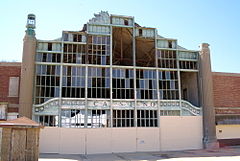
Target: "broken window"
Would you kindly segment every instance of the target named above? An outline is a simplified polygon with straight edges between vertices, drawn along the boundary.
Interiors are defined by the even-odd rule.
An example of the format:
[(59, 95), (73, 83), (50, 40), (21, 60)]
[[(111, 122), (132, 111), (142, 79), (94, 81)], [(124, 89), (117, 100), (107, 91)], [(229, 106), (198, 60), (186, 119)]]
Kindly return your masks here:
[(113, 127), (134, 127), (134, 110), (113, 110)]
[(159, 85), (160, 99), (168, 99), (172, 100), (179, 99), (178, 81), (178, 78), (177, 71), (159, 71)]
[(73, 42), (82, 42), (82, 35), (77, 34), (73, 34)]
[(106, 65), (110, 65), (110, 37), (108, 36), (89, 36), (88, 39), (88, 49), (87, 47), (88, 55), (88, 64), (93, 64)]
[(37, 53), (36, 56), (36, 62), (55, 62), (53, 63), (57, 62), (61, 62), (61, 54), (57, 53)]
[(158, 67), (161, 68), (177, 68), (176, 52), (177, 51), (167, 50), (157, 50), (158, 62)]
[(197, 70), (198, 69), (197, 62), (198, 61), (182, 61), (178, 62), (180, 63), (180, 69), (190, 69)]
[(157, 99), (157, 86), (156, 75), (156, 71), (154, 70), (143, 70), (137, 69), (136, 74), (136, 81), (137, 95), (137, 99)]
[(132, 43), (133, 33), (132, 29), (128, 28), (113, 27), (113, 41), (112, 45), (113, 61), (113, 65), (119, 65), (128, 66), (132, 66), (133, 64), (133, 47)]
[(110, 98), (110, 68), (101, 68), (89, 67), (88, 70), (88, 98)]
[(134, 74), (132, 69), (121, 69), (113, 68), (112, 71), (112, 89), (113, 99), (133, 99), (134, 97)]
[(63, 35), (63, 39), (64, 41), (68, 41), (68, 33), (64, 33)]
[(63, 66), (62, 86), (62, 97), (79, 98), (85, 98), (85, 69), (86, 71), (85, 67)]
[(168, 48), (172, 48), (173, 46), (172, 41), (168, 41)]
[(139, 29), (139, 36), (142, 36), (143, 34), (142, 29)]
[(36, 116), (37, 118), (35, 119), (39, 121), (38, 122), (44, 126), (58, 126), (58, 116), (50, 115), (42, 115), (38, 116)]
[(86, 62), (86, 54), (85, 50), (86, 46), (81, 44), (64, 44), (64, 48), (63, 61), (64, 63), (68, 63), (85, 64)]
[(50, 65), (37, 65), (36, 68), (35, 94), (35, 104), (39, 104), (43, 103), (51, 98), (58, 97), (59, 97), (60, 83), (60, 66)]
[(52, 43), (48, 43), (48, 51), (52, 51)]
[(127, 25), (128, 27), (129, 24), (127, 19), (124, 20), (124, 25)]
[(110, 113), (110, 110), (88, 110), (87, 121), (88, 119), (87, 123), (87, 127), (89, 128), (93, 128), (108, 127), (110, 126), (110, 121), (109, 117)]
[(61, 113), (61, 127), (70, 128), (84, 128), (85, 126), (84, 127), (85, 117), (85, 110), (73, 109), (68, 109), (66, 110), (62, 110)]
[(158, 126), (157, 117), (158, 119), (157, 114), (157, 110), (137, 110), (137, 127), (156, 127)]

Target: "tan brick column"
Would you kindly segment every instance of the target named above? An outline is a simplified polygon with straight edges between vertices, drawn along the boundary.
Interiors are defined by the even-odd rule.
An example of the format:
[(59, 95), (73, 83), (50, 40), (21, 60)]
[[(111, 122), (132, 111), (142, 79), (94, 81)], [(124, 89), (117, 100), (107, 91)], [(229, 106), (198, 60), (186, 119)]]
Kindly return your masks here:
[(26, 30), (26, 34), (24, 38), (23, 51), (22, 59), (21, 74), (20, 86), (20, 90), (19, 105), (20, 103), (19, 111), (19, 115), (27, 117), (31, 119), (32, 117), (33, 94), (34, 72), (34, 68), (36, 45), (36, 41), (35, 34), (30, 35)]
[(220, 147), (216, 139), (216, 135), (215, 116), (215, 112), (213, 98), (213, 88), (212, 73), (211, 68), (210, 53), (209, 44), (205, 43), (200, 44), (200, 80), (202, 88), (201, 91), (201, 95), (202, 99), (201, 100), (201, 104), (203, 108), (203, 121), (204, 139), (203, 137), (204, 148), (208, 149), (212, 149)]

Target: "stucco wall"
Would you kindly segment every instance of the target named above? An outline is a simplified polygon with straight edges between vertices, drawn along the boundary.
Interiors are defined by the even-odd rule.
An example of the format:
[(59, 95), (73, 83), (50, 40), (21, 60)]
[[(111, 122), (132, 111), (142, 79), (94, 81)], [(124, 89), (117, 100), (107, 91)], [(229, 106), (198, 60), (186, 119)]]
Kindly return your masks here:
[(161, 142), (161, 150), (164, 151), (180, 150), (189, 149), (201, 149), (202, 147), (203, 130), (202, 123), (202, 117), (198, 116), (162, 116), (160, 119), (161, 130), (160, 134), (161, 134), (160, 138)]
[(216, 128), (216, 133), (217, 139), (234, 139), (238, 138), (239, 140), (240, 136), (240, 125), (217, 125)]
[(50, 127), (46, 127), (41, 130), (40, 137), (40, 153), (51, 153), (74, 154), (115, 153), (120, 152), (152, 151), (158, 151), (192, 149), (202, 149), (202, 116), (162, 116), (160, 120), (160, 128), (146, 128), (142, 127), (140, 128), (109, 128), (87, 129), (64, 128)]

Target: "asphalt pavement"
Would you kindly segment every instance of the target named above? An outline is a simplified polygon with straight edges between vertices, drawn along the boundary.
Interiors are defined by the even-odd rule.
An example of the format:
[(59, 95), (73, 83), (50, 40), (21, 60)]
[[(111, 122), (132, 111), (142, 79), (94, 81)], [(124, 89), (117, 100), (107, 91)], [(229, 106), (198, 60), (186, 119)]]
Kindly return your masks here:
[(229, 147), (221, 148), (213, 150), (208, 150), (204, 149), (198, 150), (173, 151), (165, 152), (147, 152), (125, 153), (121, 153), (101, 154), (92, 154), (88, 155), (76, 154), (40, 154), (40, 156), (39, 161), (55, 161), (53, 160), (60, 161), (240, 161), (240, 146), (236, 146), (238, 147)]

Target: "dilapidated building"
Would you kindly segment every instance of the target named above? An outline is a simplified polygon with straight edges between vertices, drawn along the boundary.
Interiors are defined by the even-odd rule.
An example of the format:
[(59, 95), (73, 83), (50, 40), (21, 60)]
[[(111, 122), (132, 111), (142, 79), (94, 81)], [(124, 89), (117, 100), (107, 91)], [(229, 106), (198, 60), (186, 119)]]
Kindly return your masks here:
[[(68, 144), (74, 147), (70, 142), (72, 135), (81, 138), (85, 147), (79, 151), (73, 148), (71, 152), (82, 153), (114, 152), (127, 151), (142, 151), (192, 149), (207, 147), (216, 147), (216, 141), (212, 87), (212, 79), (209, 44), (205, 43), (201, 44), (199, 50), (188, 50), (178, 45), (178, 40), (170, 38), (165, 38), (159, 35), (156, 28), (144, 27), (136, 23), (134, 17), (117, 15), (111, 15), (107, 12), (100, 12), (87, 22), (80, 31), (63, 31), (60, 38), (52, 40), (36, 40), (35, 35), (35, 15), (29, 14), (24, 42), (22, 68), (20, 88), (20, 114), (28, 117), (47, 126), (57, 128), (43, 129), (47, 132), (43, 134), (42, 145), (47, 153), (47, 145), (60, 136), (68, 141), (58, 142), (58, 150), (49, 149), (55, 152), (64, 152), (69, 151)], [(94, 145), (95, 150), (91, 149), (91, 143), (94, 139), (98, 144)], [(106, 148), (102, 148), (102, 143), (110, 143)], [(51, 138), (49, 133), (54, 132), (55, 137)], [(83, 130), (78, 133), (72, 129)]]

